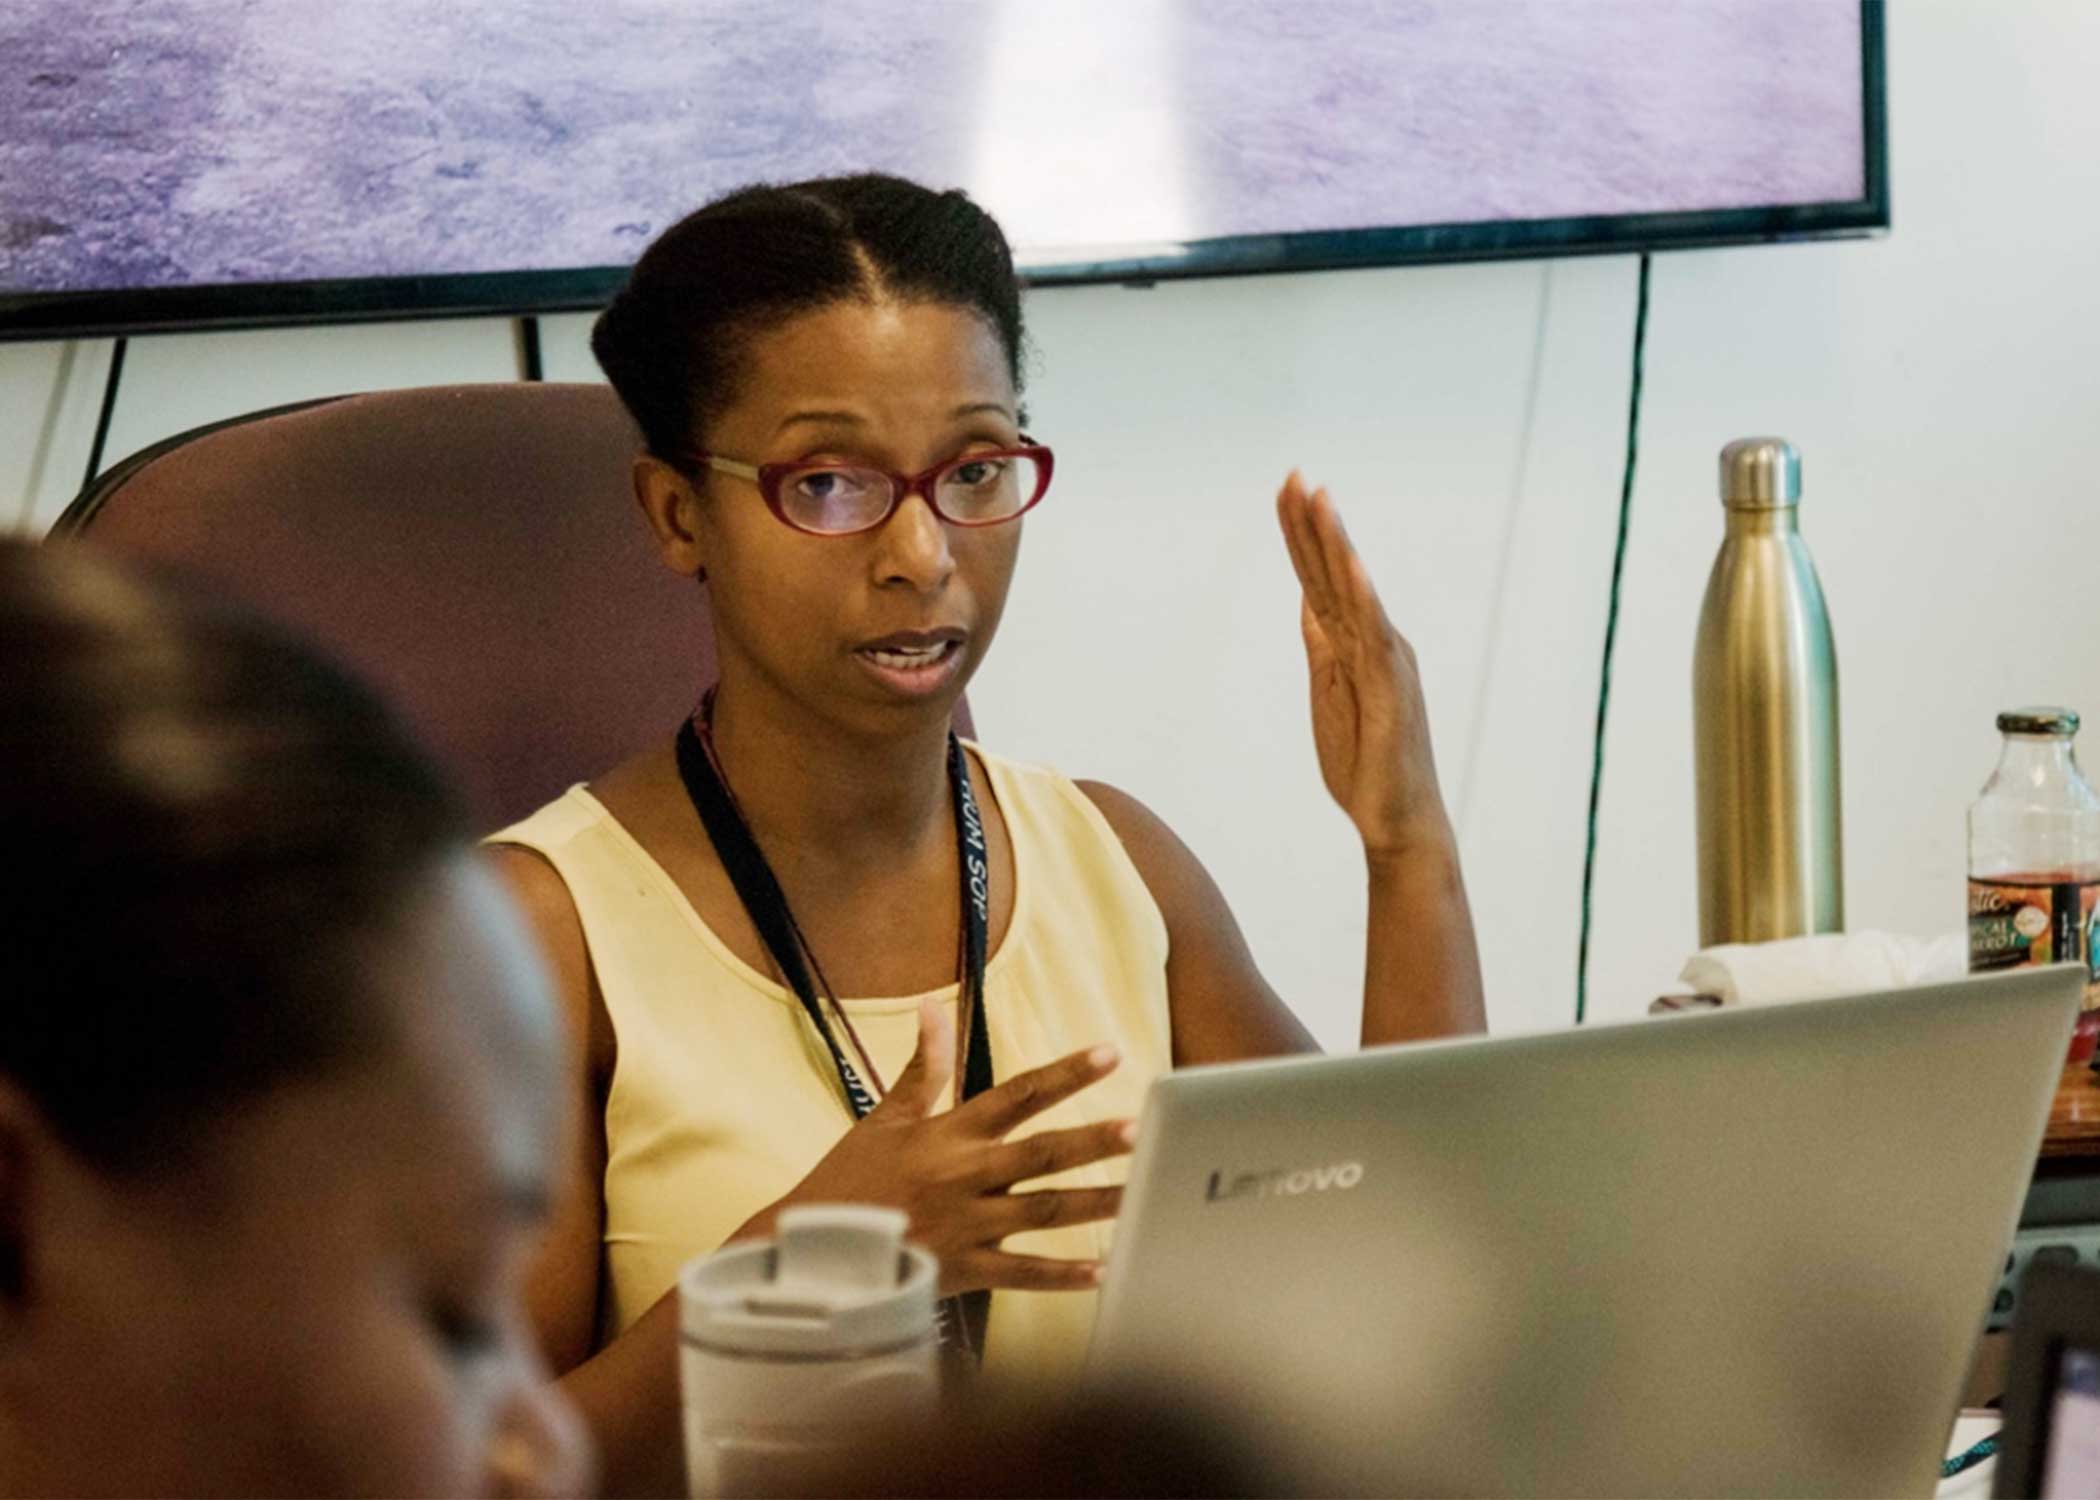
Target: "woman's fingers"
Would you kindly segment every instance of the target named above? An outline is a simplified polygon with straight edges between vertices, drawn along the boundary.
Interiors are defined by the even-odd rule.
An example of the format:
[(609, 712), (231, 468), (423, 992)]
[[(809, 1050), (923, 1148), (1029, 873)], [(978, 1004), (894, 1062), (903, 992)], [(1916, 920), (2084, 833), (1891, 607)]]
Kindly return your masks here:
[(1301, 603), (1301, 629), (1306, 653), (1310, 686), (1317, 701), (1337, 667), (1336, 652), (1333, 642), (1313, 611), (1308, 600)]
[(1353, 586), (1352, 570), (1359, 561), (1330, 497), (1324, 488), (1315, 492), (1308, 503), (1308, 518), (1316, 552), (1328, 583), (1329, 615), (1352, 626), (1361, 626), (1357, 605), (1361, 603)]
[(1306, 494), (1300, 485), (1296, 493), (1279, 498), (1279, 508), (1286, 518), (1286, 536), (1309, 610), (1330, 644), (1345, 651), (1357, 636), (1375, 636), (1385, 629), (1385, 617), (1370, 578), (1342, 523), (1329, 493), (1323, 487)]
[(1316, 511), (1325, 491), (1308, 491), (1295, 470), (1279, 498), (1279, 514), (1303, 593), (1317, 615), (1329, 618), (1338, 606), (1337, 591), (1339, 580), (1324, 549), (1315, 522)]
[(985, 1251), (962, 1257), (954, 1267), (944, 1269), (942, 1289), (945, 1294), (980, 1288), (1037, 1291), (1085, 1291), (1100, 1286), (1102, 1263), (1096, 1260), (1072, 1260), (1008, 1254), (1002, 1251)]
[(982, 1093), (957, 1108), (952, 1115), (954, 1123), (974, 1133), (1000, 1141), (1026, 1121), (1085, 1089), (1114, 1070), (1122, 1058), (1116, 1048), (1104, 1044), (1066, 1057), (1017, 1076)]
[(1369, 575), (1346, 532), (1331, 497), (1324, 487), (1308, 491), (1299, 473), (1294, 469), (1278, 493), (1278, 515), (1292, 563), (1312, 613), (1323, 624), (1346, 617), (1350, 624), (1373, 621), (1382, 628), (1385, 614)]
[(1129, 1120), (1112, 1120), (1076, 1127), (1042, 1132), (988, 1149), (958, 1185), (975, 1191), (993, 1192), (1071, 1169), (1129, 1154), (1136, 1140), (1136, 1122)]
[(1316, 572), (1313, 557), (1313, 541), (1306, 523), (1306, 492), (1301, 475), (1293, 469), (1278, 492), (1277, 506), (1278, 520), (1296, 576), (1308, 597), (1322, 586), (1322, 576)]
[(955, 1036), (953, 1015), (945, 1004), (930, 999), (920, 1002), (917, 1048), (904, 1071), (892, 1084), (877, 1109), (912, 1118), (924, 1118), (940, 1108), (954, 1071)]
[(1366, 564), (1351, 542), (1330, 497), (1323, 490), (1316, 493), (1312, 502), (1312, 523), (1320, 551), (1335, 582), (1335, 604), (1329, 634), (1346, 633), (1355, 645), (1374, 646), (1384, 643), (1392, 628)]
[(1361, 556), (1351, 554), (1348, 575), (1349, 610), (1357, 621), (1357, 634), (1362, 645), (1373, 652), (1382, 663), (1386, 659), (1397, 637)]
[(1120, 1208), (1124, 1190), (1119, 1186), (1076, 1189), (1048, 1189), (1031, 1192), (996, 1195), (985, 1199), (985, 1221), (991, 1227), (986, 1239), (1001, 1239), (1011, 1234), (1059, 1228), (1114, 1219)]

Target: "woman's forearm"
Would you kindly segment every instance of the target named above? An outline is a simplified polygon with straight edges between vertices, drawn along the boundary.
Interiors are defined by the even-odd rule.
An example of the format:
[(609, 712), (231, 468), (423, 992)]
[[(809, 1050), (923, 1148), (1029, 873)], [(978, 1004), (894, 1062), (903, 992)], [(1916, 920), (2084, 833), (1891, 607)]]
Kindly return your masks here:
[[(597, 1444), (602, 1491), (607, 1496), (682, 1496), (686, 1493), (679, 1363), (680, 1298), (676, 1285), (600, 1352), (563, 1375), (558, 1383), (579, 1411)], [(730, 1236), (726, 1243), (770, 1235), (785, 1199), (767, 1206)]]
[(1437, 834), (1398, 851), (1367, 853), (1369, 880), (1367, 949), (1361, 1040), (1367, 1046), (1483, 1031), (1485, 1027), (1483, 992), (1476, 941), (1454, 836), (1446, 825)]
[(561, 1377), (558, 1384), (578, 1409), (597, 1444), (602, 1488), (606, 1496), (677, 1496), (685, 1493), (678, 1363), (679, 1296), (675, 1286), (602, 1351)]

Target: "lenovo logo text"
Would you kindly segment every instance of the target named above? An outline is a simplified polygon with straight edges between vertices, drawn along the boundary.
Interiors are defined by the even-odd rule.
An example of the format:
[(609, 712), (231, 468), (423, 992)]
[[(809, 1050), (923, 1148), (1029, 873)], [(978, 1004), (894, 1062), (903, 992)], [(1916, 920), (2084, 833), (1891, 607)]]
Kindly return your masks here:
[(1359, 1161), (1348, 1161), (1323, 1166), (1237, 1174), (1228, 1178), (1221, 1170), (1210, 1173), (1205, 1200), (1215, 1202), (1231, 1199), (1282, 1197), (1353, 1189), (1362, 1181), (1365, 1169)]

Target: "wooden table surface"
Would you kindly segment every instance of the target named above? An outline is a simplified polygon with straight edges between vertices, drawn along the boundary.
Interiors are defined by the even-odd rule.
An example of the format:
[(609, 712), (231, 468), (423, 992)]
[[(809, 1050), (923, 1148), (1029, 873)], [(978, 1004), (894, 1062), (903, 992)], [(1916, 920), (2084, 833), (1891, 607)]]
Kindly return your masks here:
[(2100, 1073), (2095, 1073), (2088, 1064), (2078, 1063), (2065, 1069), (2054, 1100), (2041, 1152), (2045, 1160), (2066, 1161), (2087, 1158), (2100, 1165)]

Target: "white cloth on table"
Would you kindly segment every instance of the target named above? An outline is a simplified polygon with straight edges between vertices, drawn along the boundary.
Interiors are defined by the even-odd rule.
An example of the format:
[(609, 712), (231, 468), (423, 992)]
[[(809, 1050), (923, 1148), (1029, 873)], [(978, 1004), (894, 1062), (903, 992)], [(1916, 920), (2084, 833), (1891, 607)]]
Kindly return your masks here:
[(1875, 931), (1817, 935), (1755, 944), (1730, 944), (1706, 949), (1689, 958), (1679, 977), (1698, 994), (1715, 996), (1724, 1004), (1782, 1003), (1885, 990), (1960, 978), (1967, 970), (1967, 937), (1964, 929), (1927, 938)]

